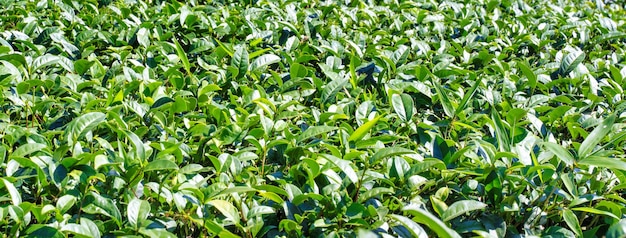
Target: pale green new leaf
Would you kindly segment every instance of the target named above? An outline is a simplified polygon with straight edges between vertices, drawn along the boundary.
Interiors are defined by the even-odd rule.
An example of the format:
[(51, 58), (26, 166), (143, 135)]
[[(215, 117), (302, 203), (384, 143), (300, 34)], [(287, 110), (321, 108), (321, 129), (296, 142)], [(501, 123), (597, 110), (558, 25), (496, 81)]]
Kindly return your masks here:
[(351, 141), (357, 141), (362, 139), (376, 124), (382, 116), (378, 116), (373, 119), (365, 123), (355, 130), (350, 136), (348, 140)]
[(325, 126), (312, 126), (307, 129), (298, 136), (297, 141), (298, 142), (302, 142), (305, 140), (315, 136), (333, 131), (337, 129), (337, 127)]
[(579, 158), (585, 158), (590, 155), (591, 155), (596, 146), (602, 141), (611, 130), (616, 118), (617, 117), (613, 114), (603, 120), (602, 123), (597, 126), (585, 139), (581, 144), (579, 148), (578, 153)]
[(395, 156), (407, 154), (414, 154), (417, 152), (401, 147), (388, 147), (379, 150), (372, 156), (370, 160), (372, 164), (376, 163), (376, 162), (388, 157), (393, 156)]
[(560, 145), (550, 142), (544, 142), (540, 144), (542, 145), (551, 152), (560, 160), (569, 166), (573, 165), (576, 160), (572, 154)]
[(466, 213), (476, 210), (480, 210), (486, 208), (487, 206), (486, 204), (478, 201), (472, 200), (461, 200), (463, 201), (458, 201), (449, 206), (447, 210), (443, 213), (441, 217), (444, 222), (446, 222)]
[(227, 201), (221, 200), (212, 200), (207, 202), (209, 204), (213, 206), (229, 220), (234, 223), (237, 224), (239, 223), (240, 219), (239, 213), (236, 207), (231, 203)]
[(578, 219), (574, 213), (570, 210), (565, 208), (562, 212), (563, 219), (564, 219), (566, 223), (570, 228), (578, 237), (582, 237), (583, 233)]

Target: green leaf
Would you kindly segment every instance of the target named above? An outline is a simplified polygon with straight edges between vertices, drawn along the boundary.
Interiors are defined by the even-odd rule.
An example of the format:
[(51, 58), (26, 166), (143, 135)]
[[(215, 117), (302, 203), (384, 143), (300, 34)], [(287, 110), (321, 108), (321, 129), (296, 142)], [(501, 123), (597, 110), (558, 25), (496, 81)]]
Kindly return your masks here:
[(242, 193), (255, 192), (259, 191), (256, 189), (251, 187), (245, 186), (238, 186), (234, 187), (228, 188), (219, 193), (219, 195), (228, 195), (232, 193), (238, 193), (236, 194)]
[(557, 144), (550, 142), (542, 142), (541, 145), (543, 146), (551, 152), (560, 160), (569, 166), (573, 165), (575, 161), (576, 161), (574, 157), (571, 153), (561, 146)]
[(418, 205), (414, 203), (410, 203), (410, 204), (404, 207), (402, 210), (413, 215), (415, 220), (419, 223), (427, 225), (430, 229), (436, 233), (438, 237), (447, 238), (460, 238), (461, 236), (456, 232), (445, 225), (445, 223), (427, 211), (421, 209)]
[(406, 121), (411, 121), (411, 119), (414, 113), (414, 103), (412, 98), (408, 95), (403, 93), (404, 94), (393, 94), (392, 97), (392, 105), (396, 113), (400, 118), (403, 121), (408, 122)]
[(38, 57), (34, 59), (30, 66), (31, 66), (31, 72), (34, 72), (44, 67), (51, 65), (56, 64), (60, 61), (60, 57), (59, 57), (55, 55), (46, 54)]
[(39, 224), (34, 224), (30, 226), (29, 226), (26, 231), (27, 237), (32, 237), (34, 238), (39, 237), (60, 238), (65, 238), (66, 236), (57, 229), (53, 227), (45, 225)]
[(579, 161), (578, 160), (578, 164), (583, 165), (594, 166), (604, 168), (614, 169), (619, 170), (626, 171), (626, 161), (622, 160), (619, 158), (613, 158), (597, 156), (589, 156)]
[(81, 59), (74, 62), (74, 68), (77, 74), (82, 75), (84, 75), (95, 62), (83, 59)]
[(305, 140), (315, 136), (337, 130), (337, 127), (325, 126), (312, 126), (307, 129), (298, 136), (297, 141), (298, 142), (302, 142)]
[(142, 46), (146, 48), (148, 48), (150, 44), (150, 42), (149, 37), (150, 33), (147, 29), (142, 27), (137, 31), (136, 36), (138, 43)]
[(236, 75), (237, 79), (245, 76), (248, 70), (249, 64), (249, 57), (248, 53), (244, 44), (235, 47), (235, 51), (233, 57), (231, 61), (231, 65), (238, 69), (239, 71), (238, 75)]
[(84, 202), (85, 206), (82, 208), (86, 213), (91, 214), (101, 214), (109, 217), (113, 219), (118, 226), (121, 226), (122, 219), (121, 214), (119, 210), (113, 201), (113, 200), (104, 197), (94, 192), (89, 192)]
[(363, 192), (359, 197), (359, 202), (362, 203), (373, 197), (383, 194), (390, 194), (394, 192), (395, 191), (391, 188), (381, 187), (376, 187)]
[(145, 150), (144, 145), (141, 140), (136, 134), (132, 132), (127, 130), (123, 130), (122, 133), (130, 140), (133, 145), (134, 149), (135, 147), (135, 152), (136, 158), (143, 160), (147, 159), (146, 158), (146, 154)]
[(322, 89), (321, 97), (322, 103), (324, 103), (328, 102), (332, 99), (334, 99), (336, 95), (349, 81), (347, 78), (343, 77), (338, 77), (333, 80), (324, 86), (323, 91)]
[(90, 235), (88, 236), (95, 238), (100, 238), (101, 236), (100, 230), (99, 229), (97, 225), (91, 220), (87, 218), (83, 217), (81, 217), (80, 220), (80, 224), (85, 227), (90, 231)]
[(91, 112), (83, 115), (75, 119), (70, 122), (65, 130), (65, 134), (69, 145), (73, 146), (75, 141), (86, 134), (87, 132), (92, 130), (101, 123), (105, 120), (106, 116), (104, 113), (98, 112)]
[(580, 211), (595, 214), (607, 216), (611, 217), (617, 220), (619, 220), (619, 218), (617, 216), (610, 212), (601, 210), (595, 208), (587, 207), (578, 207), (574, 208), (571, 208), (571, 210), (578, 211)]
[(354, 185), (358, 182), (358, 177), (356, 172), (351, 165), (352, 164), (350, 161), (346, 160), (340, 159), (334, 156), (323, 154), (325, 155), (320, 155), (324, 158), (325, 158), (332, 163), (338, 167), (349, 179)]
[(365, 123), (355, 130), (350, 136), (348, 140), (351, 141), (358, 141), (362, 139), (376, 124), (382, 116), (378, 116), (373, 119)]
[(560, 75), (565, 76), (569, 74), (572, 71), (585, 59), (586, 55), (583, 51), (575, 51), (568, 54), (562, 59), (561, 64), (558, 71)]
[(160, 229), (156, 228), (152, 229), (147, 229), (142, 227), (142, 228), (139, 229), (139, 232), (147, 237), (151, 237), (168, 238), (175, 238), (178, 237), (174, 234), (173, 234), (165, 229)]
[(240, 219), (239, 213), (236, 208), (232, 203), (222, 200), (212, 200), (208, 202), (206, 202), (216, 208), (221, 213), (229, 220), (237, 224), (239, 223)]
[(26, 144), (19, 146), (16, 150), (11, 153), (9, 157), (24, 157), (31, 154), (40, 151), (48, 147), (44, 144), (32, 143), (28, 143), (30, 144)]
[(4, 178), (0, 178), (0, 181), (1, 179), (3, 183), (5, 188), (7, 189), (11, 198), (12, 204), (16, 206), (20, 205), (22, 202), (21, 194), (19, 192), (16, 188), (13, 183)]
[(60, 211), (58, 212), (64, 213), (68, 211), (71, 207), (73, 207), (78, 199), (75, 196), (71, 195), (67, 194), (69, 195), (64, 195), (60, 197), (57, 201), (56, 205), (56, 209)]
[(478, 201), (472, 200), (461, 200), (463, 201), (458, 201), (449, 206), (447, 210), (443, 213), (441, 217), (444, 222), (446, 222), (471, 211), (483, 209), (487, 207), (488, 206), (484, 203)]
[(300, 64), (296, 63), (294, 63), (290, 65), (290, 73), (291, 79), (296, 79), (306, 77), (308, 74), (308, 69), (304, 66)]
[(260, 56), (253, 61), (249, 66), (249, 70), (252, 71), (261, 70), (265, 67), (272, 64), (277, 63), (281, 61), (280, 57), (274, 54), (266, 54), (261, 56)]
[(191, 72), (191, 66), (188, 58), (186, 53), (175, 37), (173, 37), (173, 42), (174, 42), (177, 54), (182, 63), (184, 68), (188, 75), (188, 76), (192, 77), (193, 76)]
[(606, 235), (606, 237), (619, 237), (621, 238), (626, 237), (626, 219), (621, 219), (620, 221), (611, 225), (608, 229)]
[(413, 237), (424, 237), (424, 238), (428, 237), (428, 236), (425, 230), (418, 224), (414, 221), (404, 216), (393, 214), (389, 214), (388, 216), (399, 223), (403, 226), (410, 232)]
[(454, 112), (455, 112), (454, 108), (451, 101), (450, 100), (447, 95), (445, 89), (441, 86), (439, 82), (435, 80), (433, 80), (434, 87), (437, 95), (446, 115), (450, 118), (454, 118), (455, 116)]
[(259, 191), (258, 194), (263, 197), (270, 200), (275, 202), (278, 204), (283, 204), (284, 200), (277, 194), (273, 192), (265, 191)]
[(562, 212), (563, 219), (564, 219), (566, 223), (570, 228), (577, 236), (578, 237), (583, 237), (583, 233), (578, 219), (574, 213), (570, 210), (565, 208)]
[(27, 67), (27, 63), (26, 58), (22, 55), (14, 53), (12, 54), (8, 54), (0, 55), (0, 60), (4, 60), (7, 61), (18, 67), (22, 66)]
[(133, 198), (128, 204), (127, 209), (127, 215), (129, 223), (135, 228), (146, 220), (149, 214), (151, 209), (150, 204), (146, 201), (137, 198)]
[[(465, 110), (466, 106), (470, 100), (470, 99), (474, 98), (474, 96), (478, 88), (481, 84), (481, 77), (478, 77), (474, 82), (473, 86), (471, 87), (469, 91), (466, 92), (462, 100), (457, 107), (454, 113), (454, 115), (458, 115), (461, 111)], [(470, 77), (470, 81), (474, 78), (476, 78), (475, 74), (471, 74)]]
[(496, 110), (492, 109), (491, 113), (491, 117), (495, 131), (495, 135), (498, 143), (498, 147), (501, 152), (506, 152), (510, 151), (510, 147), (511, 145), (509, 135), (506, 128), (504, 123), (501, 118), (499, 114)]
[(169, 160), (163, 159), (158, 160), (150, 161), (146, 167), (144, 167), (144, 172), (152, 171), (171, 170), (178, 170), (179, 168), (177, 164)]
[(73, 223), (69, 223), (62, 226), (61, 229), (62, 232), (69, 232), (75, 235), (88, 237), (92, 237), (91, 231), (85, 227), (78, 224)]
[(592, 154), (592, 152), (595, 148), (606, 136), (611, 131), (616, 117), (614, 113), (602, 121), (602, 123), (595, 128), (585, 139), (582, 143), (579, 148), (578, 153), (579, 158), (585, 158)]
[(370, 159), (370, 164), (374, 164), (383, 159), (391, 156), (395, 156), (407, 154), (416, 154), (416, 152), (402, 147), (387, 147), (382, 149), (381, 149), (373, 155)]

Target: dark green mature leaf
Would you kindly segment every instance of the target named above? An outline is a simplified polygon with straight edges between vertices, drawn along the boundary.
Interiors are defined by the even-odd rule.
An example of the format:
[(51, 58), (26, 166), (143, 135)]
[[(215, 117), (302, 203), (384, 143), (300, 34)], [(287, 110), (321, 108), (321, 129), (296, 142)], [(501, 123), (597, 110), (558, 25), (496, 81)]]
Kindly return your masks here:
[[(474, 82), (473, 86), (471, 87), (469, 91), (466, 92), (463, 98), (457, 107), (454, 113), (454, 115), (458, 115), (461, 111), (465, 110), (468, 103), (474, 96), (482, 82), (481, 78), (477, 78)], [(476, 78), (475, 74), (470, 75), (470, 81), (472, 78)]]
[(297, 139), (298, 142), (302, 142), (309, 138), (314, 137), (321, 134), (327, 133), (332, 131), (337, 130), (337, 127), (325, 126), (312, 126), (300, 134)]
[(413, 219), (420, 223), (427, 225), (430, 229), (434, 231), (439, 237), (453, 238), (462, 237), (458, 233), (451, 229), (442, 221), (427, 211), (424, 210), (417, 205), (412, 203), (402, 209), (404, 211), (415, 216)]
[(525, 62), (522, 61), (517, 63), (518, 68), (521, 70), (524, 75), (528, 79), (529, 87), (533, 90), (535, 89), (537, 82), (537, 75), (532, 70), (529, 65)]
[(66, 236), (57, 229), (46, 225), (44, 225), (37, 224), (32, 226), (26, 230), (27, 237), (40, 237), (59, 238), (63, 238)]
[(567, 75), (568, 74), (572, 71), (585, 59), (586, 55), (584, 52), (580, 51), (575, 51), (566, 55), (561, 62), (561, 64), (559, 68), (559, 74), (563, 76)]
[(132, 226), (136, 228), (137, 226), (141, 224), (147, 219), (151, 209), (150, 204), (146, 201), (140, 199), (134, 198), (128, 203), (127, 210), (127, 217), (129, 222)]
[(389, 214), (388, 216), (404, 226), (410, 232), (413, 237), (428, 237), (428, 236), (422, 227), (418, 224), (412, 220), (404, 216), (393, 214)]
[(356, 172), (351, 165), (352, 163), (349, 161), (341, 159), (331, 155), (320, 155), (323, 157), (334, 164), (335, 165), (347, 176), (352, 183), (356, 184), (358, 181), (358, 177)]
[(249, 65), (249, 69), (250, 71), (254, 71), (262, 69), (269, 65), (280, 62), (281, 58), (278, 56), (274, 54), (266, 54), (258, 57)]
[(402, 121), (411, 121), (411, 119), (414, 113), (414, 105), (413, 100), (410, 95), (404, 94), (395, 94), (393, 95), (392, 96), (392, 105), (395, 111), (398, 115)]
[(33, 144), (28, 143), (30, 144), (26, 144), (22, 145), (13, 151), (10, 155), (10, 157), (24, 157), (31, 154), (35, 152), (39, 152), (48, 147), (47, 145), (43, 144), (31, 143)]
[(498, 144), (498, 147), (502, 153), (503, 152), (510, 151), (511, 142), (510, 139), (508, 131), (498, 112), (494, 110), (492, 110), (491, 115), (491, 117), (495, 131), (495, 136), (497, 140)]
[(91, 231), (85, 227), (78, 224), (70, 223), (69, 223), (62, 226), (60, 231), (64, 232), (68, 232), (78, 236), (92, 237)]
[(438, 81), (433, 81), (434, 87), (440, 102), (443, 107), (444, 111), (445, 114), (450, 118), (455, 118), (455, 113), (454, 115), (455, 110), (445, 90)]
[(187, 73), (190, 77), (192, 76), (191, 69), (191, 65), (186, 53), (176, 38), (174, 36), (173, 41), (175, 45), (176, 51), (176, 52), (178, 56), (182, 63), (183, 67)]
[(245, 45), (238, 45), (240, 46), (235, 47), (235, 51), (233, 57), (231, 61), (231, 65), (238, 69), (239, 71), (238, 75), (236, 75), (237, 78), (245, 76), (248, 70), (249, 64), (249, 56), (246, 48)]
[(104, 197), (94, 192), (89, 192), (83, 204), (85, 204), (82, 208), (84, 212), (91, 214), (101, 214), (109, 217), (113, 219), (118, 226), (121, 226), (122, 220), (121, 214), (119, 210), (115, 204), (111, 199)]
[(22, 203), (22, 199), (20, 193), (14, 185), (13, 183), (4, 178), (0, 178), (0, 179), (3, 183), (3, 184), (7, 191), (8, 190), (9, 196), (10, 194), (12, 204), (16, 206), (20, 205)]
[(607, 229), (606, 237), (619, 237), (621, 238), (626, 237), (626, 219), (621, 219), (619, 222), (615, 223), (609, 227), (608, 231)]
[(79, 60), (74, 62), (74, 68), (77, 74), (78, 73), (80, 75), (84, 75), (95, 62), (83, 59), (81, 59)]
[(97, 126), (105, 120), (106, 116), (104, 113), (98, 112), (91, 112), (83, 115), (75, 119), (70, 122), (65, 130), (65, 134), (69, 145), (73, 145), (75, 141), (79, 139), (83, 136), (89, 131), (93, 130)]
[(377, 187), (368, 190), (362, 193), (359, 197), (359, 202), (364, 202), (373, 197), (375, 197), (384, 194), (390, 194), (394, 192), (393, 188)]
[(337, 77), (330, 82), (324, 86), (323, 91), (322, 89), (321, 99), (323, 103), (329, 102), (331, 99), (335, 98), (336, 94), (344, 87), (348, 84), (349, 80), (347, 78), (343, 77)]
[(140, 138), (134, 133), (130, 131), (126, 130), (123, 131), (123, 132), (133, 145), (135, 149), (136, 158), (143, 160), (146, 159), (146, 155), (144, 146)]
[(139, 230), (140, 233), (148, 237), (153, 237), (172, 238), (176, 238), (177, 236), (168, 231), (164, 229), (157, 229), (159, 228), (153, 229), (147, 229), (142, 227)]

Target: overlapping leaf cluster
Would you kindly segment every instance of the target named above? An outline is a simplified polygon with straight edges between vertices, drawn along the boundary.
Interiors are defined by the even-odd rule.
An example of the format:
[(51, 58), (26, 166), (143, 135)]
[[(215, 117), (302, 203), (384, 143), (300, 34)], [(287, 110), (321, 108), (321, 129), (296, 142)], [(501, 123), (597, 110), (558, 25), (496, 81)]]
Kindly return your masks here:
[(430, 237), (548, 235), (575, 237), (620, 237), (626, 235), (624, 130), (623, 115), (626, 72), (626, 13), (618, 1), (595, 0), (509, 1), (489, 0), (469, 1), (207, 1), (94, 1), (0, 1), (0, 180), (0, 230), (9, 235), (45, 237), (150, 236), (154, 237), (211, 236), (230, 237), (375, 236)]

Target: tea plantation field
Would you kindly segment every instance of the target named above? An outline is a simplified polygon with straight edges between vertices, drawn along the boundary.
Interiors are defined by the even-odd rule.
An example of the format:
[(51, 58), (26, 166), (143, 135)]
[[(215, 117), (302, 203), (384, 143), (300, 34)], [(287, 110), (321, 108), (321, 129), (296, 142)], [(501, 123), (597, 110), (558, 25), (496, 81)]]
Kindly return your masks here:
[(249, 0), (241, 1), (81, 0), (0, 0), (0, 233), (4, 237), (586, 237), (626, 237), (626, 12), (623, 0)]

